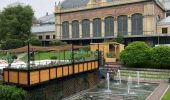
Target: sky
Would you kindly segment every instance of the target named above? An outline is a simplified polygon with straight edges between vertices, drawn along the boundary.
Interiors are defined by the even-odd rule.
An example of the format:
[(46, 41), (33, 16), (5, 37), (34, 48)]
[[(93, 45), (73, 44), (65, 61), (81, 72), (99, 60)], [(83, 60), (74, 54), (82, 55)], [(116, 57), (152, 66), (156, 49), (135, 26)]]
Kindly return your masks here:
[(54, 12), (55, 1), (57, 5), (59, 1), (61, 2), (64, 0), (0, 0), (0, 9), (2, 12), (3, 8), (4, 8), (8, 6), (10, 4), (18, 2), (30, 5), (30, 7), (31, 5), (34, 11), (35, 16), (38, 18), (43, 16), (46, 15), (47, 11), (50, 15), (51, 14)]

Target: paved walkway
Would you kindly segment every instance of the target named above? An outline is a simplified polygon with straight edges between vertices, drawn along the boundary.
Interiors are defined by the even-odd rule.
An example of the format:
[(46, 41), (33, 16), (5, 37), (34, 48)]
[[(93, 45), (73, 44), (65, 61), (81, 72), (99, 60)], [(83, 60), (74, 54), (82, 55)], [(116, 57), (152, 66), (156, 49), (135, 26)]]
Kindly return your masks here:
[(170, 85), (167, 83), (160, 83), (160, 84), (155, 90), (147, 99), (148, 100), (161, 100), (161, 97), (164, 93), (168, 87)]

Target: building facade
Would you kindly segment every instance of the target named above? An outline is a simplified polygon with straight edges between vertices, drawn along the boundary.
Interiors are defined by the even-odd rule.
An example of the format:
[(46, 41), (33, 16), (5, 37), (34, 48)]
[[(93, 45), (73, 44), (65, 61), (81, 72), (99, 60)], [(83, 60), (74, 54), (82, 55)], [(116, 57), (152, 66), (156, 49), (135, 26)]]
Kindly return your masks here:
[(53, 14), (48, 15), (47, 13), (47, 15), (37, 19), (37, 23), (32, 26), (32, 30), (31, 30), (34, 35), (35, 33), (36, 38), (42, 41), (42, 43), (44, 46), (49, 44), (49, 42), (54, 40), (56, 39), (55, 28), (55, 18), (54, 14)]

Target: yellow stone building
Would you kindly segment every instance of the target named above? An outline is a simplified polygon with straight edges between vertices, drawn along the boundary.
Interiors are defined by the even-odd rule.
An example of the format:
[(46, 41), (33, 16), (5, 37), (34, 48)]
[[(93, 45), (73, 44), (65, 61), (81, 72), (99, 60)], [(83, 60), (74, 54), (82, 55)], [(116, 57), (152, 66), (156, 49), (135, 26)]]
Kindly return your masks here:
[(109, 0), (65, 0), (57, 5), (56, 4), (55, 11), (55, 20), (56, 38), (61, 40), (66, 41), (69, 43), (78, 43), (89, 44), (92, 42), (102, 42), (109, 39), (116, 38), (119, 34), (124, 36), (125, 44), (126, 44), (133, 41), (146, 41), (148, 44), (153, 45), (157, 44), (162, 43), (162, 44), (169, 43), (170, 41), (168, 33), (170, 31), (169, 27), (166, 34), (165, 35), (162, 31), (166, 31), (164, 27), (163, 25), (162, 27), (161, 21), (165, 20), (166, 16), (166, 12), (170, 11), (169, 10), (168, 5), (169, 1), (165, 0)]

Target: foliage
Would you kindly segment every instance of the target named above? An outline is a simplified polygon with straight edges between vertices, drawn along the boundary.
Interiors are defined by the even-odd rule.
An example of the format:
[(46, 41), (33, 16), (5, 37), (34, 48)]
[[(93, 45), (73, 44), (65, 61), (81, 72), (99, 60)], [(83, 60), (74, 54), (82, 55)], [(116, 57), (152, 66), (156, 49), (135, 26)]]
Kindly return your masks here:
[(24, 90), (20, 88), (17, 88), (14, 86), (0, 85), (0, 100), (22, 100), (26, 99), (27, 96), (27, 92)]
[(63, 42), (59, 40), (54, 40), (56, 41), (50, 41), (49, 44), (51, 46), (57, 46), (66, 45), (68, 43), (64, 42)]
[(10, 39), (2, 43), (1, 48), (1, 49), (5, 50), (18, 48), (24, 46), (24, 42), (22, 40), (14, 39)]
[(115, 42), (117, 42), (123, 44), (124, 42), (124, 36), (120, 34), (118, 34), (116, 40), (115, 38)]
[(56, 60), (57, 58), (57, 56), (51, 56), (50, 59), (52, 60)]
[(150, 56), (149, 55), (150, 49), (148, 45), (143, 42), (134, 42), (130, 44), (125, 48), (125, 50), (121, 52), (120, 57), (120, 58), (126, 65), (131, 66), (137, 66), (139, 67), (147, 64)]
[(154, 47), (151, 51), (151, 62), (153, 66), (157, 67), (166, 68), (170, 67), (170, 47), (166, 46), (156, 46), (158, 47)]
[(33, 38), (31, 39), (30, 40), (30, 44), (36, 46), (41, 46), (42, 44), (42, 42), (40, 40)]
[(34, 15), (32, 8), (29, 6), (23, 6), (20, 5), (16, 6), (10, 6), (6, 8), (1, 12), (0, 13), (0, 40), (13, 39), (20, 39), (24, 41), (28, 39), (28, 35), (29, 37), (31, 33), (30, 32), (32, 24), (33, 15)]

